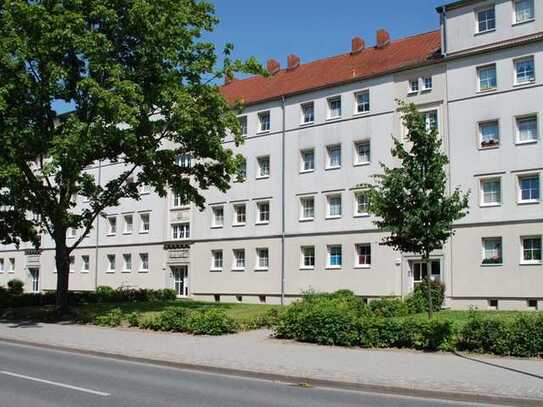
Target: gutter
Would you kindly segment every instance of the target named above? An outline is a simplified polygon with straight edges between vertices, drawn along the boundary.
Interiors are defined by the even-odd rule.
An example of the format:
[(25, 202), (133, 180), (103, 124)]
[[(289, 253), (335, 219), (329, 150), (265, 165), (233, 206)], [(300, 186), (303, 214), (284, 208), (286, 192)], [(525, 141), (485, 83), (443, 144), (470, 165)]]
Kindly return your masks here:
[[(100, 225), (100, 219), (101, 215), (99, 214), (96, 218), (96, 226), (95, 230), (96, 234), (95, 259), (95, 292), (98, 286), (98, 274), (99, 266), (98, 268), (99, 260), (98, 262), (99, 250)], [(97, 179), (98, 185), (101, 185), (101, 178), (102, 162), (98, 160), (98, 172)]]
[(285, 184), (286, 176), (286, 160), (285, 156), (286, 148), (285, 144), (286, 126), (285, 110), (286, 106), (286, 100), (285, 96), (281, 96), (282, 121), (281, 144), (282, 151), (281, 170), (282, 177), (281, 182), (281, 223), (281, 305), (284, 306), (285, 296), (286, 275), (285, 270), (285, 229), (286, 222), (285, 218), (286, 208), (285, 210), (286, 205), (285, 192), (286, 188)]

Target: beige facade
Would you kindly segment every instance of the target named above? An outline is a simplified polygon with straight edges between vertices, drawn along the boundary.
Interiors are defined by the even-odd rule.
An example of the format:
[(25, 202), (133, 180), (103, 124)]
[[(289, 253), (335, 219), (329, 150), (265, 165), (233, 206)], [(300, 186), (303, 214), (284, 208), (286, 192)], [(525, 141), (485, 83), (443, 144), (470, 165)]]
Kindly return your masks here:
[[(541, 122), (543, 91), (543, 5), (538, 2), (519, 2), (511, 0), (477, 1), (465, 0), (441, 7), (442, 57), (422, 65), (359, 80), (293, 94), (246, 106), (243, 116), (247, 119), (246, 143), (234, 149), (247, 157), (247, 180), (234, 183), (226, 194), (212, 189), (204, 192), (207, 204), (203, 211), (183, 206), (172, 194), (163, 200), (149, 190), (139, 202), (128, 201), (107, 211), (75, 254), (70, 289), (91, 290), (100, 285), (159, 288), (174, 287), (180, 296), (216, 301), (288, 303), (306, 291), (332, 291), (346, 288), (365, 298), (406, 296), (423, 276), (423, 267), (416, 256), (396, 252), (380, 243), (383, 237), (365, 211), (359, 187), (379, 171), (379, 162), (395, 165), (390, 152), (393, 136), (401, 138), (404, 132), (395, 100), (411, 100), (439, 130), (450, 164), (447, 169), (450, 187), (470, 191), (470, 213), (455, 226), (456, 235), (432, 259), (432, 277), (446, 283), (446, 305), (455, 308), (535, 309), (543, 307), (543, 266), (541, 262), (541, 237), (543, 233), (540, 180), (543, 169)], [(55, 289), (54, 256), (50, 239), (44, 238), (44, 249), (38, 257), (29, 247), (0, 249), (0, 286), (13, 277), (25, 279), (27, 291)], [(101, 163), (89, 170), (102, 183), (122, 170), (120, 164)], [(368, 109), (359, 113), (357, 103), (359, 93), (368, 93)], [(235, 148), (228, 140), (225, 146)]]

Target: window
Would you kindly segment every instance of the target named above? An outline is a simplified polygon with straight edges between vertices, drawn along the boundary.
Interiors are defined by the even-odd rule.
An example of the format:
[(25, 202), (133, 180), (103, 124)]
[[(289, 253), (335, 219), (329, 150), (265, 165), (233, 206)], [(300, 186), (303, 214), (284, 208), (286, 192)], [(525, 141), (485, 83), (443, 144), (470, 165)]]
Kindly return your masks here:
[(265, 224), (269, 223), (270, 219), (270, 203), (267, 201), (263, 202), (258, 202), (257, 205), (257, 223), (261, 224)]
[(67, 233), (67, 237), (72, 239), (76, 237), (77, 231), (75, 228), (68, 228)]
[(9, 266), (8, 273), (15, 273), (16, 269), (16, 262), (15, 258), (9, 258)]
[(534, 0), (514, 0), (514, 23), (521, 23), (531, 21), (535, 18)]
[(338, 144), (337, 145), (333, 145), (327, 146), (327, 168), (331, 169), (332, 168), (337, 168), (341, 167), (341, 146), (342, 145)]
[(366, 266), (366, 267), (371, 265), (371, 244), (367, 243), (363, 244), (359, 244), (355, 245), (356, 253), (356, 259), (355, 266), (362, 267)]
[(245, 250), (243, 249), (234, 249), (233, 252), (233, 270), (244, 270), (245, 268)]
[(423, 78), (423, 91), (428, 91), (432, 89), (433, 87), (433, 79), (430, 75), (430, 77), (427, 77)]
[(370, 110), (370, 98), (369, 91), (365, 91), (363, 92), (359, 92), (355, 94), (356, 100), (356, 113), (362, 113), (369, 112)]
[(175, 208), (179, 208), (186, 207), (188, 204), (182, 193), (178, 191), (174, 190), (173, 192), (172, 199), (172, 207)]
[(176, 223), (178, 224), (173, 224), (171, 225), (172, 231), (172, 239), (177, 240), (186, 239), (190, 238), (190, 224), (188, 223)]
[(502, 237), (493, 237), (491, 238), (483, 238), (483, 257), (482, 264), (502, 264), (503, 260), (502, 255)]
[(355, 195), (355, 211), (354, 216), (367, 216), (369, 212), (369, 197), (367, 193), (361, 192), (356, 192)]
[(492, 7), (486, 9), (480, 10), (476, 12), (477, 20), (477, 33), (482, 33), (491, 31), (496, 29), (496, 23), (495, 9), (493, 5)]
[(516, 123), (517, 143), (527, 143), (536, 142), (538, 139), (538, 121), (536, 115), (527, 116), (516, 118)]
[(257, 256), (256, 263), (257, 267), (255, 268), (258, 270), (267, 270), (269, 266), (269, 249), (267, 248), (257, 248), (256, 251), (256, 258)]
[(501, 204), (501, 178), (488, 178), (481, 180), (481, 206), (492, 206)]
[(432, 110), (428, 111), (422, 112), (426, 126), (427, 131), (428, 130), (437, 129), (439, 128), (438, 117), (438, 111), (436, 110)]
[(72, 273), (74, 272), (75, 262), (75, 256), (69, 256), (69, 272)]
[(224, 224), (224, 207), (222, 206), (216, 206), (212, 208), (212, 227), (222, 227)]
[(149, 257), (148, 253), (141, 253), (139, 254), (140, 262), (140, 270), (141, 272), (145, 272), (149, 270)]
[(124, 267), (123, 271), (126, 272), (130, 272), (132, 269), (132, 259), (131, 254), (123, 254), (123, 259)]
[(116, 256), (113, 254), (109, 254), (108, 256), (107, 254), (108, 270), (106, 271), (110, 272), (114, 272), (116, 268)]
[(256, 178), (266, 178), (270, 176), (270, 157), (268, 156), (257, 157), (258, 173), (258, 177)]
[(332, 246), (328, 246), (328, 267), (333, 268), (338, 268), (342, 266), (342, 249), (341, 245), (330, 245)]
[(188, 168), (190, 168), (192, 163), (192, 156), (189, 154), (181, 154), (176, 157), (176, 164), (181, 167)]
[(499, 121), (489, 121), (485, 122), (479, 123), (479, 132), (480, 148), (490, 148), (499, 146), (500, 142), (499, 129)]
[(246, 221), (246, 205), (244, 204), (237, 204), (235, 205), (234, 206), (234, 220), (233, 224), (236, 225), (245, 225)]
[(301, 268), (304, 269), (313, 269), (315, 265), (315, 250), (314, 246), (302, 246), (301, 249)]
[(313, 123), (314, 121), (314, 103), (312, 102), (308, 102), (310, 103), (305, 103), (301, 105), (301, 123), (304, 124)]
[(264, 111), (266, 112), (262, 112), (258, 113), (259, 127), (259, 131), (261, 132), (265, 132), (270, 130), (270, 112), (268, 111)]
[(519, 203), (532, 203), (539, 202), (540, 196), (540, 185), (539, 174), (533, 175), (519, 176)]
[(243, 156), (243, 158), (238, 169), (238, 175), (236, 180), (234, 181), (238, 182), (244, 182), (247, 176), (247, 165), (246, 160)]
[(108, 225), (107, 234), (110, 235), (115, 235), (117, 230), (117, 218), (114, 216), (110, 217), (108, 217)]
[(0, 273), (4, 273), (5, 271), (5, 262), (3, 258), (0, 258)]
[(246, 136), (248, 131), (247, 126), (247, 116), (242, 116), (238, 117), (240, 128), (241, 135)]
[(542, 240), (541, 236), (532, 236), (530, 237), (521, 237), (521, 251), (522, 249), (521, 258), (521, 263), (528, 264), (541, 264), (542, 260)]
[(314, 170), (315, 166), (315, 160), (314, 149), (307, 149), (301, 151), (301, 167), (300, 171), (303, 172), (309, 172)]
[(533, 83), (535, 80), (535, 74), (534, 57), (521, 58), (514, 61), (515, 73), (515, 84), (518, 85)]
[(413, 80), (410, 80), (409, 83), (409, 93), (411, 94), (418, 93), (419, 89), (419, 80), (417, 79)]
[(88, 272), (90, 269), (90, 258), (88, 255), (85, 255), (81, 256), (82, 261), (81, 272)]
[(496, 67), (495, 63), (491, 65), (489, 65), (477, 68), (478, 79), (479, 85), (479, 91), (487, 91), (496, 89), (497, 85)]
[(128, 234), (132, 233), (133, 231), (133, 216), (131, 215), (124, 215), (124, 228), (123, 233)]
[(315, 212), (314, 197), (310, 196), (312, 197), (304, 197), (300, 198), (301, 209), (300, 214), (300, 220), (313, 220)]
[(143, 213), (141, 214), (140, 215), (140, 233), (148, 233), (150, 230), (150, 214), (148, 213)]
[(150, 186), (146, 184), (142, 183), (139, 187), (139, 191), (141, 195), (149, 194), (150, 192)]
[(327, 196), (327, 217), (330, 218), (337, 218), (342, 216), (342, 203), (341, 194), (333, 194), (335, 195), (331, 195)]
[(213, 250), (211, 251), (212, 255), (212, 270), (216, 270), (218, 271), (223, 269), (223, 251), (221, 250)]
[(370, 163), (371, 157), (371, 150), (370, 143), (369, 139), (364, 141), (356, 142), (355, 145), (355, 150), (356, 154), (355, 159), (355, 165), (366, 164)]
[(342, 116), (342, 112), (341, 97), (339, 96), (335, 96), (337, 97), (332, 97), (327, 99), (328, 105), (328, 118), (331, 119), (338, 118)]

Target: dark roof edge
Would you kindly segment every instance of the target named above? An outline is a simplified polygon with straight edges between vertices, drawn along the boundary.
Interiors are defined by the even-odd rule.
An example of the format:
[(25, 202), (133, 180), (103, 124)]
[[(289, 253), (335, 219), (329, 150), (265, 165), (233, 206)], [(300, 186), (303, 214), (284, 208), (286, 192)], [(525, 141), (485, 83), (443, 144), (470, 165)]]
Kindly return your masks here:
[(461, 0), (443, 5), (436, 8), (437, 13), (441, 13), (444, 11), (450, 10), (462, 7), (468, 5), (483, 1), (484, 0)]

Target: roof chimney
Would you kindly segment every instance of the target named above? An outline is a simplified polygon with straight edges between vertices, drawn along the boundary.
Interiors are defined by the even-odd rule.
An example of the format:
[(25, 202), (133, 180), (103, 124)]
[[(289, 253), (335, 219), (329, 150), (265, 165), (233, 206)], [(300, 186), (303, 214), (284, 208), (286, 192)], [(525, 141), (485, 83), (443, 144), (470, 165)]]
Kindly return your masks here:
[(273, 59), (269, 59), (267, 62), (267, 69), (270, 74), (273, 75), (280, 71), (280, 64), (277, 60)]
[(351, 55), (354, 55), (360, 53), (365, 47), (365, 43), (363, 39), (360, 37), (356, 36), (352, 38), (352, 44)]
[(389, 44), (390, 42), (390, 34), (385, 29), (381, 29), (377, 31), (376, 39), (377, 38), (376, 48), (383, 48)]
[(288, 70), (293, 70), (297, 68), (300, 64), (300, 57), (294, 54), (290, 54), (289, 56), (288, 54)]

